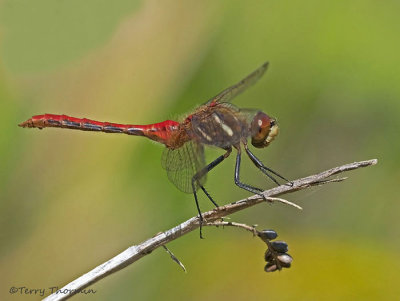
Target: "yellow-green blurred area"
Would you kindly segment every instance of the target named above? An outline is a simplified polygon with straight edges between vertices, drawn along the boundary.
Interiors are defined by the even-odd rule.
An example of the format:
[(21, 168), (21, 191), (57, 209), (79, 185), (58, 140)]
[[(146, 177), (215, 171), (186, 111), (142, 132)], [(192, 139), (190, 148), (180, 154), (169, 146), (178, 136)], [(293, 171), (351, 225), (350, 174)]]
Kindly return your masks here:
[[(303, 212), (280, 204), (262, 204), (231, 216), (231, 221), (258, 225), (259, 230), (273, 228), (288, 245), (294, 260), (291, 269), (265, 274), (263, 257), (266, 245), (241, 229), (205, 228), (202, 241), (197, 230), (169, 244), (170, 249), (189, 270), (185, 274), (161, 248), (125, 269), (90, 286), (97, 294), (75, 296), (77, 300), (399, 300), (400, 204), (399, 200), (400, 162), (400, 40), (399, 1), (210, 1), (100, 1), (2, 0), (0, 4), (0, 159), (0, 222), (1, 252), (0, 300), (38, 300), (40, 295), (9, 294), (11, 286), (36, 289), (62, 286), (126, 249), (197, 214), (192, 195), (182, 193), (170, 183), (160, 163), (163, 147), (140, 137), (53, 129), (22, 129), (16, 125), (35, 114), (54, 113), (120, 123), (145, 124), (180, 118), (225, 88), (241, 79), (266, 61), (270, 62), (269, 70), (257, 84), (232, 102), (239, 107), (258, 108), (278, 118), (281, 133), (270, 147), (253, 151), (265, 164), (292, 180), (349, 162), (378, 158), (378, 165), (348, 173), (349, 180), (285, 196), (303, 207)], [(250, 194), (234, 186), (234, 155), (209, 174), (206, 187), (218, 203), (223, 204), (244, 198)], [(242, 181), (267, 189), (275, 186), (244, 157)], [(212, 204), (200, 193), (200, 204), (203, 211), (210, 209)], [(211, 148), (207, 153), (207, 162), (224, 152)]]

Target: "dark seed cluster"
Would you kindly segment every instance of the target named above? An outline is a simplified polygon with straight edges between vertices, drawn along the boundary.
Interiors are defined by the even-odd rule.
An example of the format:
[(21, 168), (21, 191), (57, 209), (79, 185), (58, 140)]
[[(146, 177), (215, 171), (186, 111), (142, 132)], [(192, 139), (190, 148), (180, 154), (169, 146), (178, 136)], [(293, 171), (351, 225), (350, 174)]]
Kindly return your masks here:
[(287, 255), (288, 249), (288, 245), (286, 242), (277, 240), (278, 241), (271, 241), (277, 238), (277, 233), (273, 230), (263, 230), (258, 232), (258, 236), (266, 243), (268, 247), (265, 253), (264, 258), (267, 263), (264, 269), (267, 272), (273, 272), (277, 270), (281, 270), (283, 268), (290, 268), (293, 259), (288, 253)]

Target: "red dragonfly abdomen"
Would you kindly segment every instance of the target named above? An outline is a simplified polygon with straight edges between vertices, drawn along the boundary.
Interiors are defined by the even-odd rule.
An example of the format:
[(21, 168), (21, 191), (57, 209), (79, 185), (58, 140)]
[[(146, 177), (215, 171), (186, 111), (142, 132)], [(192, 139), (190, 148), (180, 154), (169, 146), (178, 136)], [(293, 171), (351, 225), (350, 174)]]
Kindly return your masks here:
[(172, 135), (174, 133), (178, 130), (179, 126), (178, 122), (170, 120), (163, 121), (163, 122), (146, 125), (138, 125), (122, 124), (106, 122), (101, 122), (89, 119), (72, 117), (65, 115), (44, 114), (42, 115), (37, 115), (18, 125), (22, 127), (37, 128), (42, 129), (48, 127), (54, 127), (72, 129), (87, 131), (93, 131), (111, 133), (121, 133), (138, 136), (145, 136), (151, 139), (169, 146)]

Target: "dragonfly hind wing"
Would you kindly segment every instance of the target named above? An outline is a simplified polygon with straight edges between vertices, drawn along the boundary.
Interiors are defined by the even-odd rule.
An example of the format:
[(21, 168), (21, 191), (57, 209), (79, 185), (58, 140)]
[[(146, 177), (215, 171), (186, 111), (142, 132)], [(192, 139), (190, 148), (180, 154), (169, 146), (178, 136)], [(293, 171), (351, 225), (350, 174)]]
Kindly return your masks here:
[[(204, 148), (202, 144), (197, 143), (193, 141), (190, 141), (185, 143), (182, 147), (175, 149), (166, 148), (163, 153), (162, 158), (162, 166), (167, 172), (169, 180), (180, 190), (186, 193), (193, 193), (192, 184), (192, 177), (205, 166)], [(205, 184), (206, 179), (206, 175), (203, 175), (195, 184), (197, 190), (200, 186)]]
[(254, 71), (246, 77), (234, 85), (226, 89), (211, 99), (207, 102), (208, 106), (218, 102), (228, 102), (254, 84), (263, 76), (268, 67), (268, 61), (260, 67)]

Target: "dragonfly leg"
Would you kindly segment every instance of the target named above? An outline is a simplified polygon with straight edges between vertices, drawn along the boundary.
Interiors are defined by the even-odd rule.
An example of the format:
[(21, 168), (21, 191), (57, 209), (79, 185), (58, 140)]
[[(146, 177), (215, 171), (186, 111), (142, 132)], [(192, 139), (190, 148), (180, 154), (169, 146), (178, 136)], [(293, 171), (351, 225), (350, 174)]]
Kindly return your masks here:
[(192, 188), (196, 204), (197, 209), (199, 214), (200, 224), (200, 237), (203, 238), (202, 235), (202, 227), (203, 219), (199, 205), (197, 196), (196, 187), (196, 182), (212, 203), (217, 207), (218, 207), (218, 205), (204, 187), (204, 186), (199, 183), (199, 180), (206, 174), (230, 155), (232, 148), (226, 148), (226, 153), (220, 156), (202, 169), (195, 174), (192, 179)]
[(196, 191), (196, 188), (193, 181), (192, 180), (192, 184), (193, 192), (194, 196), (197, 209), (199, 214), (200, 225), (199, 229), (200, 227), (200, 236), (201, 240), (203, 238), (202, 233), (202, 229), (203, 219), (199, 205)]
[(209, 199), (215, 206), (215, 207), (219, 207), (219, 205), (215, 202), (211, 196), (207, 191), (203, 185), (200, 185), (200, 187)]
[(287, 185), (293, 186), (293, 182), (290, 181), (276, 172), (269, 168), (264, 165), (249, 149), (247, 145), (248, 144), (244, 144), (244, 147), (247, 154), (256, 167), (258, 168), (274, 182), (279, 186), (280, 185), (278, 181), (272, 176), (269, 173), (269, 172), (277, 176), (282, 179), (287, 181), (289, 184)]
[(241, 154), (241, 150), (239, 146), (237, 149), (238, 150), (237, 155), (235, 169), (235, 174), (234, 181), (235, 179), (235, 184), (239, 187), (246, 190), (259, 195), (265, 198), (263, 194), (262, 195), (263, 190), (241, 182), (240, 179), (240, 174)]

